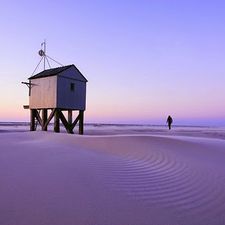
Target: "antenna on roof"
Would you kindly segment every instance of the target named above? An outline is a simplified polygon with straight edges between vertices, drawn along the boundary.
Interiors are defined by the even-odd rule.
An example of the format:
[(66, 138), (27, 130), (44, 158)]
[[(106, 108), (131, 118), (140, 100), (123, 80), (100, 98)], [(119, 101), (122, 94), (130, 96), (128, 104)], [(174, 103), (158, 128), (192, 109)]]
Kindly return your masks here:
[(39, 67), (39, 66), (41, 63), (43, 59), (43, 67), (45, 71), (46, 68), (46, 61), (47, 63), (49, 68), (51, 69), (51, 66), (49, 60), (51, 60), (58, 64), (58, 65), (62, 66), (64, 65), (60, 63), (52, 58), (46, 54), (46, 40), (43, 40), (45, 41), (41, 43), (41, 48), (38, 52), (39, 56), (41, 56), (41, 58), (39, 62), (35, 68), (32, 74), (33, 75)]

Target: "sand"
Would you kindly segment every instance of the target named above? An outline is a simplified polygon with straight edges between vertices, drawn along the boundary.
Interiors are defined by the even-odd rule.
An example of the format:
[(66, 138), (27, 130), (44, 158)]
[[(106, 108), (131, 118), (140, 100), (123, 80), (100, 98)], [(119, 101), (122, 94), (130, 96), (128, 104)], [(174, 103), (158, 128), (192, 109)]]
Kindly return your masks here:
[(183, 128), (179, 131), (165, 132), (148, 131), (136, 132), (128, 127), (119, 131), (106, 129), (106, 135), (102, 135), (103, 129), (99, 133), (93, 128), (88, 131), (88, 135), (81, 136), (62, 133), (58, 134), (51, 132), (0, 132), (0, 225), (72, 225), (76, 224), (85, 225), (175, 225), (225, 225), (225, 141), (222, 133), (204, 130), (204, 132), (195, 132), (188, 128)]

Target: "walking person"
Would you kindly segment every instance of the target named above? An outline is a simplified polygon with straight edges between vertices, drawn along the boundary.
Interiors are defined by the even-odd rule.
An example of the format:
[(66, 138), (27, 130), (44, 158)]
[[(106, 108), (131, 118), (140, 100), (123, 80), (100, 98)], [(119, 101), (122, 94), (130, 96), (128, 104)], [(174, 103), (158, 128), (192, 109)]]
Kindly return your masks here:
[(169, 131), (171, 128), (171, 124), (172, 126), (173, 121), (172, 117), (169, 115), (167, 119), (167, 124), (168, 122)]

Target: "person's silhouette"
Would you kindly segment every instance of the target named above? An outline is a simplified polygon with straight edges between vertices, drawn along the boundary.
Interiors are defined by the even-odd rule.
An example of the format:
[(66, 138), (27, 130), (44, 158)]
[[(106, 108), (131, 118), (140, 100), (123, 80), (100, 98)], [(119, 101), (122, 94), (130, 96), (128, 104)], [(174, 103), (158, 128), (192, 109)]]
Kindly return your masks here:
[(171, 128), (171, 124), (172, 126), (173, 121), (172, 117), (169, 115), (167, 119), (167, 124), (168, 122), (169, 131)]

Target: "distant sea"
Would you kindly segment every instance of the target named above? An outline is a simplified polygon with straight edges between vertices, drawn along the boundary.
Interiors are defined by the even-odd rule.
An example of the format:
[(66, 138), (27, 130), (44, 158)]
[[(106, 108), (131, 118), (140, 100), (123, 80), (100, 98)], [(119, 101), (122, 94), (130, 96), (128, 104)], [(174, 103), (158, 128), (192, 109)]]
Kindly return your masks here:
[[(106, 127), (110, 126), (115, 127), (115, 126), (120, 127), (157, 127), (159, 128), (166, 127), (166, 123), (165, 125), (153, 124), (135, 124), (129, 123), (131, 124), (125, 123), (127, 124), (119, 123), (85, 123), (85, 126), (92, 127)], [(17, 126), (25, 127), (30, 125), (30, 123), (28, 122), (0, 122), (0, 127), (8, 127), (12, 126), (13, 127), (19, 127)], [(173, 127), (182, 128), (180, 127), (184, 127), (203, 128), (207, 128), (216, 127), (218, 126), (205, 126), (187, 125), (173, 125)], [(54, 124), (52, 123), (48, 124), (51, 126)]]
[[(201, 126), (173, 125), (171, 130), (168, 130), (168, 127), (166, 125), (138, 124), (132, 124), (98, 123), (86, 123), (84, 126), (84, 134), (87, 135), (125, 135), (129, 134), (152, 135), (174, 136), (205, 137), (210, 138), (225, 139), (225, 127), (207, 126)], [(0, 133), (24, 132), (29, 131), (29, 122), (0, 122)], [(48, 127), (48, 132), (53, 132), (54, 128), (53, 123), (50, 123)], [(60, 132), (65, 133), (67, 132), (62, 124), (60, 127)], [(78, 124), (74, 129), (74, 133), (78, 135)], [(41, 128), (39, 124), (37, 128), (40, 132)]]

